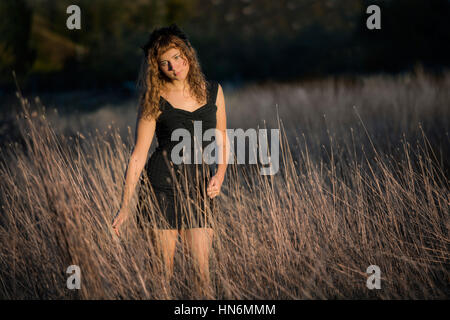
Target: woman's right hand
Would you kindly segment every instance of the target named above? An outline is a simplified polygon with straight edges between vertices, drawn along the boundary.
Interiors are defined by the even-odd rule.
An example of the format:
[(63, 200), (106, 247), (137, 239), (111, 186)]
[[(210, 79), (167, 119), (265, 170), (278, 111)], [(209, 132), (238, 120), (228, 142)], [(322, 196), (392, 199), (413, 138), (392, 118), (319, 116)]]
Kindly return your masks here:
[(121, 209), (120, 209), (115, 218), (113, 222), (112, 227), (117, 236), (120, 236), (119, 231), (120, 226), (125, 222), (129, 215), (129, 209), (127, 208), (123, 208)]

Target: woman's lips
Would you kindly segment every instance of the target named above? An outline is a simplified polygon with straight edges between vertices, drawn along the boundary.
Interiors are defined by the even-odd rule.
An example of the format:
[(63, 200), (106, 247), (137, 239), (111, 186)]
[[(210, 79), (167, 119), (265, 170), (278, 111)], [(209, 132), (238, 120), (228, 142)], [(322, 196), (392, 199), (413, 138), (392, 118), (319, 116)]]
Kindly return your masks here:
[(177, 71), (179, 72), (174, 72), (175, 77), (176, 76), (179, 76), (181, 73), (181, 71)]

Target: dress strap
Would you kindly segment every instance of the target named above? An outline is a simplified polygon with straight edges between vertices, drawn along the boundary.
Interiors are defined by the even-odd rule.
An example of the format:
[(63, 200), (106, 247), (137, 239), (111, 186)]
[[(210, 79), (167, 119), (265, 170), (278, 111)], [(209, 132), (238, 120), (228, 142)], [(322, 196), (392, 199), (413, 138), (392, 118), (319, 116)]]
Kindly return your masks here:
[(210, 81), (209, 82), (209, 102), (213, 104), (217, 103), (216, 102), (218, 91), (218, 82), (216, 81), (212, 80)]

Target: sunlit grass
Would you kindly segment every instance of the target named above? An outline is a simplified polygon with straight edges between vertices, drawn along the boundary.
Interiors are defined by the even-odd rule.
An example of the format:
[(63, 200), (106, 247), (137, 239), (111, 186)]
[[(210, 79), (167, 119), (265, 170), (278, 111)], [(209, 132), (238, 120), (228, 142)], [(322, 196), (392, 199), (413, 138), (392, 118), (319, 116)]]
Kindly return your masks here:
[[(212, 299), (346, 299), (369, 298), (394, 299), (425, 299), (446, 298), (449, 290), (449, 189), (447, 173), (449, 143), (448, 132), (450, 79), (448, 75), (438, 83), (423, 73), (401, 77), (373, 76), (348, 84), (343, 80), (326, 79), (317, 83), (251, 86), (227, 95), (228, 128), (264, 127), (281, 129), (280, 171), (274, 176), (260, 176), (258, 166), (229, 165), (220, 200), (220, 215), (215, 218), (216, 229), (211, 257)], [(17, 118), (21, 141), (1, 147), (0, 297), (8, 299), (38, 298), (45, 299), (197, 299), (192, 283), (193, 269), (179, 244), (175, 257), (175, 275), (171, 283), (165, 283), (159, 268), (160, 262), (147, 235), (140, 232), (132, 218), (126, 223), (122, 240), (114, 236), (110, 224), (119, 206), (126, 167), (134, 140), (135, 110), (131, 107), (123, 111), (126, 115), (115, 118), (111, 112), (99, 111), (99, 116), (67, 130), (74, 118), (45, 111), (38, 102), (31, 104), (19, 94), (23, 112)], [(81, 267), (81, 290), (66, 289), (66, 269), (70, 264)], [(368, 265), (378, 265), (381, 270), (381, 290), (369, 290), (366, 286)]]

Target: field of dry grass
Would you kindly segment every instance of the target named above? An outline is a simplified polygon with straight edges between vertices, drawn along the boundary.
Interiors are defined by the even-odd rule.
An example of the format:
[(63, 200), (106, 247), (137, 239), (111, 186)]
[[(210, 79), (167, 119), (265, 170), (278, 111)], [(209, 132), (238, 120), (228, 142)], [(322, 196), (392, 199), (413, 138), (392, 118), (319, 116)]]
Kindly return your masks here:
[[(307, 83), (249, 86), (226, 94), (228, 128), (281, 128), (280, 172), (272, 177), (258, 175), (258, 166), (229, 165), (219, 202), (221, 215), (215, 218), (216, 227), (210, 263), (214, 299), (435, 299), (449, 297), (449, 165), (450, 73), (439, 80), (418, 71), (414, 74), (394, 77), (383, 75), (352, 79), (327, 79)], [(44, 108), (39, 101), (19, 96), (23, 111), (16, 116), (21, 138), (15, 143), (1, 146), (0, 155), (0, 299), (197, 299), (191, 285), (193, 273), (190, 262), (178, 245), (175, 257), (175, 277), (170, 283), (165, 282), (158, 268), (160, 262), (147, 236), (139, 232), (134, 219), (129, 219), (124, 228), (125, 234), (120, 241), (112, 234), (111, 221), (118, 210), (128, 158), (133, 146), (136, 109), (133, 101), (119, 109), (106, 106), (91, 114), (62, 115)], [(81, 290), (66, 289), (68, 265), (78, 265), (81, 270)], [(381, 271), (381, 289), (369, 290), (366, 286), (368, 265), (378, 265)]]

